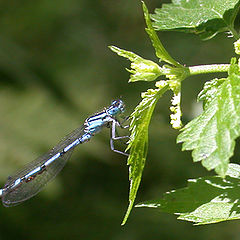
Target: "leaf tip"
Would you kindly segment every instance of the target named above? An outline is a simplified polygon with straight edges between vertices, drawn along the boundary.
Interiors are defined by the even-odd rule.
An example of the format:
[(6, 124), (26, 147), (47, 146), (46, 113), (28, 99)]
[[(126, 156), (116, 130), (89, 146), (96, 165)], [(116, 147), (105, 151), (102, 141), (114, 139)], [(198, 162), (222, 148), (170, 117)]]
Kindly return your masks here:
[(134, 201), (131, 201), (130, 199), (129, 203), (128, 208), (125, 215), (123, 220), (121, 224), (121, 226), (125, 225), (126, 222), (129, 216), (133, 206)]

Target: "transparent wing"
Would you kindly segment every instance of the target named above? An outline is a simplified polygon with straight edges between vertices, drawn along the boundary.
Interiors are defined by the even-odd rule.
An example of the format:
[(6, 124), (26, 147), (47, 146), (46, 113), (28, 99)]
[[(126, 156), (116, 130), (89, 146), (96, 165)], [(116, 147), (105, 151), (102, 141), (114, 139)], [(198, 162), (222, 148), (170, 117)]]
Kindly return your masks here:
[(68, 135), (63, 139), (51, 150), (28, 164), (15, 174), (9, 177), (5, 185), (3, 190), (6, 189), (3, 193), (2, 200), (4, 206), (7, 207), (14, 206), (32, 197), (42, 190), (42, 188), (58, 174), (62, 169), (73, 152), (73, 148), (54, 161), (47, 167), (45, 171), (35, 177), (35, 178), (28, 182), (23, 182), (19, 186), (15, 188), (11, 188), (11, 184), (12, 186), (16, 180), (24, 176), (33, 170), (45, 163), (49, 159), (56, 154), (61, 151), (75, 140), (83, 135), (84, 131), (84, 125), (83, 127), (78, 128)]

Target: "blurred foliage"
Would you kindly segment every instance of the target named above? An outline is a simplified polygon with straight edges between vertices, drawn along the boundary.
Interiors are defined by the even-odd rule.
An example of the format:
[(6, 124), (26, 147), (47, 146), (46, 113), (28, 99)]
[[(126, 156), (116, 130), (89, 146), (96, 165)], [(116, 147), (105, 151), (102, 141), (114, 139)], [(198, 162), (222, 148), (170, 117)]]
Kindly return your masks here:
[[(99, 110), (110, 103), (112, 99), (122, 96), (127, 106), (126, 115), (130, 114), (136, 104), (140, 99), (140, 92), (150, 87), (148, 83), (139, 83), (127, 84), (128, 73), (122, 70), (127, 65), (126, 61), (115, 56), (106, 46), (113, 44), (131, 50), (154, 60), (154, 53), (144, 29), (144, 23), (140, 1), (121, 0), (117, 1), (103, 0), (82, 1), (72, 0), (48, 1), (44, 0), (28, 1), (1, 1), (0, 16), (0, 142), (1, 159), (0, 180), (3, 186), (7, 177), (20, 167), (51, 148), (65, 135), (81, 124), (87, 116)], [(200, 228), (184, 222), (177, 221), (174, 216), (160, 215), (145, 209), (134, 209), (126, 226), (120, 226), (128, 201), (128, 171), (123, 157), (111, 152), (109, 146), (109, 134), (106, 130), (87, 143), (76, 149), (68, 164), (55, 180), (42, 192), (32, 199), (19, 206), (8, 209), (1, 207), (0, 239), (111, 239), (197, 239), (238, 239), (238, 222), (225, 223)], [(170, 96), (165, 96), (156, 108), (150, 128), (148, 159), (137, 201), (152, 199), (171, 189), (184, 186), (187, 178), (206, 175), (206, 171), (198, 164), (192, 164), (190, 153), (182, 153), (179, 146), (175, 144), (177, 132), (170, 128), (168, 117), (169, 113), (168, 104)], [(180, 62), (187, 65), (227, 62), (233, 54), (232, 41), (223, 35), (204, 43), (195, 36), (178, 33), (161, 33), (161, 40), (171, 54)], [(201, 76), (183, 83), (183, 118), (188, 122), (197, 111), (196, 97), (208, 76)], [(145, 2), (151, 12), (163, 2), (153, 0)]]

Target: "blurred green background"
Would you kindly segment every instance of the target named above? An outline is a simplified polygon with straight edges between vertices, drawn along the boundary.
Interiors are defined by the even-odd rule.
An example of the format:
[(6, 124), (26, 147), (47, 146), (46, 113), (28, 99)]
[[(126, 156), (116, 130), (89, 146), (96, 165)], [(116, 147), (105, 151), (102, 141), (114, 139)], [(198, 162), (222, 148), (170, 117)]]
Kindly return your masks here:
[[(146, 58), (158, 61), (150, 42), (144, 30), (145, 26), (140, 1), (136, 0), (51, 0), (19, 1), (13, 0), (0, 2), (0, 153), (0, 180), (3, 187), (7, 177), (25, 164), (47, 151), (69, 132), (81, 125), (86, 117), (110, 104), (112, 99), (122, 96), (127, 106), (126, 115), (130, 114), (140, 99), (140, 92), (154, 87), (154, 83), (139, 82), (132, 84), (127, 83), (129, 75), (123, 68), (129, 67), (129, 62), (117, 56), (108, 49), (107, 45), (114, 45), (132, 51)], [(125, 157), (112, 152), (109, 147), (109, 132), (105, 130), (89, 142), (77, 148), (63, 171), (38, 195), (18, 206), (11, 208), (0, 207), (0, 239), (111, 239), (115, 240), (196, 239), (239, 239), (240, 230), (238, 221), (229, 222), (198, 227), (186, 222), (176, 220), (176, 216), (160, 213), (152, 209), (134, 209), (126, 225), (122, 228), (120, 225), (128, 204), (128, 170)], [(138, 197), (137, 202), (158, 198), (166, 191), (186, 186), (187, 179), (211, 174), (199, 164), (193, 164), (190, 152), (181, 152), (181, 146), (174, 143), (178, 132), (169, 127), (169, 105), (170, 95), (166, 95), (158, 104), (151, 123), (148, 159)], [(184, 64), (189, 65), (215, 63), (227, 63), (233, 54), (232, 45), (233, 40), (222, 34), (209, 41), (203, 42), (197, 37), (189, 34), (164, 32), (159, 34), (163, 43), (175, 59)], [(216, 75), (203, 75), (184, 81), (182, 105), (184, 113), (183, 119), (185, 123), (199, 113), (196, 97), (205, 82)], [(146, 0), (150, 13), (164, 1)]]

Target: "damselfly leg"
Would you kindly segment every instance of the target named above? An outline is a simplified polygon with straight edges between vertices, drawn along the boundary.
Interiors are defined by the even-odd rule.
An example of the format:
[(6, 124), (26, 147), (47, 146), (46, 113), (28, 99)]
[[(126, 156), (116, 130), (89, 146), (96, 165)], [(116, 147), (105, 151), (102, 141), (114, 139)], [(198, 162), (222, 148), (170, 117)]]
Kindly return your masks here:
[(129, 156), (129, 154), (125, 152), (115, 149), (114, 145), (114, 141), (116, 140), (129, 139), (129, 136), (118, 136), (117, 131), (117, 126), (125, 129), (129, 127), (128, 125), (126, 126), (122, 126), (124, 125), (117, 120), (113, 120), (112, 124), (111, 125), (111, 129), (110, 134), (111, 132), (110, 140), (110, 144), (111, 150), (117, 153), (127, 156)]

